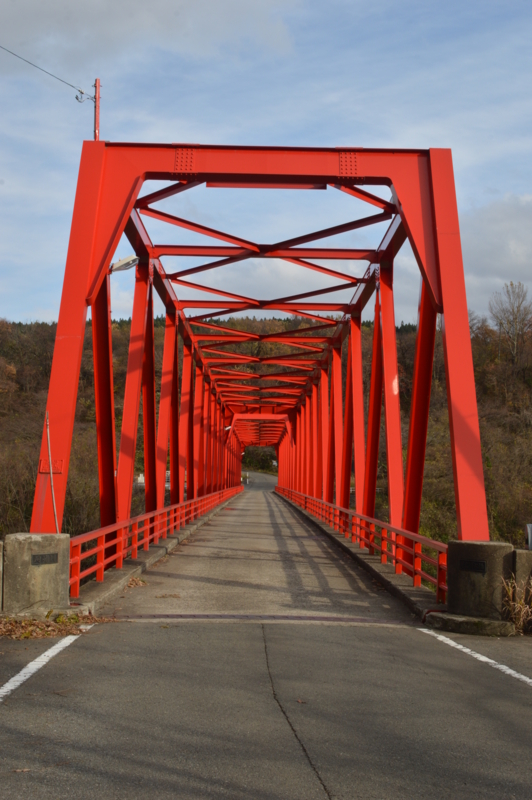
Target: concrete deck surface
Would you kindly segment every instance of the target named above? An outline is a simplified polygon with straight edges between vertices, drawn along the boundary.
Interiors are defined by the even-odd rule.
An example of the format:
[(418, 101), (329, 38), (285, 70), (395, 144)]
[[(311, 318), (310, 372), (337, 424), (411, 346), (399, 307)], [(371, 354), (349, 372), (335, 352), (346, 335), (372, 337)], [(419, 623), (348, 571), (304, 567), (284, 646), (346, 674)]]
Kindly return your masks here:
[[(270, 490), (276, 479), (255, 475), (246, 491), (163, 562), (143, 575), (147, 585), (127, 591), (106, 613), (115, 613), (121, 622), (97, 626), (67, 648), (0, 704), (0, 797), (5, 798), (187, 798), (257, 798), (263, 800), (462, 798), (531, 798), (532, 688), (421, 632), (419, 622)], [(523, 638), (503, 641), (453, 636), (456, 641), (532, 677), (532, 641)], [(5, 642), (0, 643), (0, 679), (2, 683), (54, 642)]]

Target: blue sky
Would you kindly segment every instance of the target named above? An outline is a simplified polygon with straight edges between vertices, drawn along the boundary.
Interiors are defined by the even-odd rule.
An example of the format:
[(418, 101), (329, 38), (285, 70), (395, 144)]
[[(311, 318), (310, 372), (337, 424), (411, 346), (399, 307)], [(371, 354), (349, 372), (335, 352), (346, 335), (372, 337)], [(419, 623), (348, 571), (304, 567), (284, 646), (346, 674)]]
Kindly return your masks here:
[[(5, 0), (0, 10), (0, 43), (88, 91), (97, 75), (102, 81), (101, 138), (117, 141), (155, 141), (306, 146), (452, 147), (462, 232), (469, 307), (486, 315), (490, 295), (509, 280), (525, 281), (532, 295), (532, 102), (530, 92), (532, 73), (532, 4), (524, 0), (394, 1), (318, 0), (115, 0), (112, 4), (98, 0)], [(92, 103), (77, 104), (73, 91), (0, 50), (0, 316), (15, 320), (57, 318), (82, 139), (92, 137)], [(360, 207), (338, 192), (233, 192), (201, 189), (177, 197), (168, 208), (210, 225), (271, 241), (351, 219)], [(272, 296), (302, 290), (302, 273), (280, 262), (232, 267), (215, 279), (238, 292)], [(419, 285), (418, 270), (407, 248), (396, 263), (396, 319), (415, 322)], [(132, 272), (113, 280), (113, 315), (130, 316)], [(357, 233), (344, 240), (358, 247), (374, 243), (370, 233)], [(305, 287), (324, 285), (316, 275), (304, 275)], [(128, 254), (130, 246), (121, 244), (117, 256)], [(359, 274), (361, 265), (351, 265), (352, 274)]]

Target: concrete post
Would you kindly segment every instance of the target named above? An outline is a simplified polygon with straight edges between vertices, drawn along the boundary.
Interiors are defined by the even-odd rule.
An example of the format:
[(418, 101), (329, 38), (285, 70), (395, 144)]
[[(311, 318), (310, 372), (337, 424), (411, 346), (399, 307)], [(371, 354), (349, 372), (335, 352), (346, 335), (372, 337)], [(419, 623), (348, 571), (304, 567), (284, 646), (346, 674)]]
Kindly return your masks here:
[(525, 596), (529, 601), (532, 596), (532, 591), (529, 583), (532, 579), (532, 551), (528, 550), (515, 549), (513, 555), (513, 572), (517, 587), (524, 586), (528, 581), (529, 587)]
[(448, 610), (451, 614), (499, 620), (503, 619), (503, 580), (511, 577), (513, 565), (513, 545), (504, 543), (492, 542), (450, 541), (448, 547)]
[(37, 534), (17, 533), (6, 535), (4, 545), (3, 572), (3, 612), (7, 614), (26, 614), (39, 615), (53, 609), (69, 609), (69, 583), (70, 537), (66, 534)]

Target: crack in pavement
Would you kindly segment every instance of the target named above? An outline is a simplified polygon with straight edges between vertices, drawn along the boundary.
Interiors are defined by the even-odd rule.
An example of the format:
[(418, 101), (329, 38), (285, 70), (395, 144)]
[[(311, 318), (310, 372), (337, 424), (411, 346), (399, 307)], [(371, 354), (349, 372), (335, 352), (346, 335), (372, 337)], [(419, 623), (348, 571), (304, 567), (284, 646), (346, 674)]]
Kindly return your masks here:
[(313, 762), (308, 751), (298, 734), (285, 709), (279, 699), (276, 692), (270, 667), (267, 643), (264, 624), (261, 624), (264, 646), (267, 670), (273, 697), (291, 730), (296, 740), (300, 746), (307, 761), (316, 776), (326, 795), (329, 800), (333, 800), (333, 797), (323, 780), (317, 768)]

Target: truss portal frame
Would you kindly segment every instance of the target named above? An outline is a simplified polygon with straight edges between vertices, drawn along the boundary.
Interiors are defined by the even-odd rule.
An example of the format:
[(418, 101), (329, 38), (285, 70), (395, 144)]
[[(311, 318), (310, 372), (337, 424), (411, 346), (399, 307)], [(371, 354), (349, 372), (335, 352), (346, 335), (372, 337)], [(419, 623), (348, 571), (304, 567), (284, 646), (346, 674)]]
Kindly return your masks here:
[[(44, 429), (31, 528), (34, 533), (55, 530), (49, 476), (53, 470), (58, 519), (62, 521), (87, 311), (92, 310), (101, 525), (129, 519), (140, 400), (142, 395), (146, 512), (162, 508), (169, 448), (172, 504), (184, 500), (186, 471), (188, 499), (240, 483), (242, 446), (269, 443), (277, 446), (280, 485), (348, 508), (353, 462), (357, 512), (374, 517), (381, 411), (384, 407), (390, 523), (416, 533), (419, 526), (437, 314), (441, 314), (459, 539), (489, 539), (475, 387), (451, 150), (393, 150), (350, 148), (277, 148), (85, 142), (83, 147), (47, 405), (53, 451), (50, 465)], [(157, 203), (203, 184), (209, 187), (300, 189), (335, 188), (371, 206), (367, 215), (339, 225), (270, 244), (258, 243), (161, 211)], [(408, 238), (422, 277), (411, 412), (405, 465), (403, 459), (393, 293), (394, 258)], [(251, 259), (282, 259), (327, 276), (335, 282), (324, 288), (268, 299), (244, 296), (195, 281), (229, 265)], [(121, 437), (116, 448), (110, 304), (110, 262), (124, 233), (138, 255)], [(309, 319), (308, 327), (280, 334), (259, 335), (224, 327), (222, 317), (233, 312), (273, 310)], [(365, 423), (362, 378), (361, 312), (375, 293), (375, 317), (369, 415)], [(142, 220), (148, 217), (208, 237), (209, 245), (169, 245), (152, 241)], [(327, 238), (386, 221), (388, 231), (376, 249), (324, 247)], [(153, 294), (157, 292), (167, 310), (160, 398), (157, 408), (154, 363)], [(233, 346), (254, 340), (286, 344), (287, 353), (269, 358), (238, 353)], [(166, 256), (209, 258), (208, 263), (168, 273), (160, 260)], [(212, 299), (180, 300), (173, 287), (184, 286), (212, 294)], [(343, 260), (366, 262), (358, 278), (333, 266)], [(160, 190), (140, 197), (144, 181), (172, 181)], [(343, 394), (341, 349), (348, 338), (347, 382)], [(389, 186), (392, 199), (385, 200), (370, 191), (373, 186)], [(335, 291), (353, 289), (351, 302), (334, 301)], [(183, 374), (178, 375), (178, 330), (183, 340)]]

